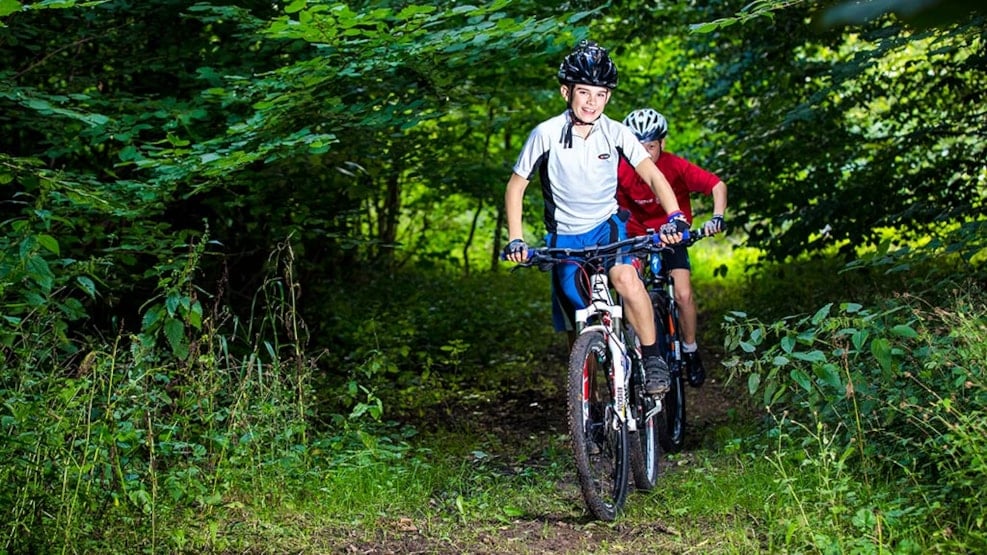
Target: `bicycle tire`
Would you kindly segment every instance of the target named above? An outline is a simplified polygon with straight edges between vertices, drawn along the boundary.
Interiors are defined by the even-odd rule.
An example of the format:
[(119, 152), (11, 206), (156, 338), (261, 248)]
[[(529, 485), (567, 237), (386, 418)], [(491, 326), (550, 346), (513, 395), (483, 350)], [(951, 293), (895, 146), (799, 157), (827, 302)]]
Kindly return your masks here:
[[(676, 375), (673, 369), (672, 378), (672, 386), (663, 399), (662, 421), (659, 427), (664, 432), (659, 435), (662, 446), (666, 452), (673, 453), (680, 451), (684, 445), (687, 422), (686, 415), (685, 382), (680, 369)], [(679, 362), (670, 362), (670, 363), (679, 366)]]
[[(659, 438), (659, 428), (663, 423), (660, 412), (656, 410), (657, 404), (656, 400), (644, 390), (644, 374), (639, 357), (635, 357), (629, 392), (632, 414), (636, 421), (636, 430), (630, 433), (629, 441), (630, 445), (629, 455), (631, 471), (636, 489), (649, 492), (655, 487), (659, 476), (662, 450)], [(629, 326), (625, 333), (625, 342), (631, 350), (639, 351), (639, 339)]]
[(687, 421), (686, 410), (685, 383), (681, 361), (677, 360), (672, 346), (677, 340), (678, 327), (674, 318), (668, 311), (668, 295), (664, 293), (652, 292), (652, 300), (654, 308), (659, 347), (668, 365), (671, 377), (671, 387), (664, 397), (662, 403), (663, 408), (659, 420), (659, 441), (665, 452), (672, 453), (680, 451), (684, 444)]
[(611, 358), (603, 332), (586, 332), (577, 337), (571, 349), (568, 372), (568, 422), (579, 484), (586, 504), (592, 514), (600, 520), (613, 521), (620, 512), (626, 500), (629, 483), (628, 428), (618, 421), (613, 409), (612, 389), (609, 382)]

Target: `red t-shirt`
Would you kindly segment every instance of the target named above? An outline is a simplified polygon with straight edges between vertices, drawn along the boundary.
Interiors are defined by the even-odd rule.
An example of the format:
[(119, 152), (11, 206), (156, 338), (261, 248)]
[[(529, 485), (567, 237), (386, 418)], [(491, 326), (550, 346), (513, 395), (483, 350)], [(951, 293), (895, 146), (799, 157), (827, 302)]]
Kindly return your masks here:
[[(651, 188), (625, 159), (621, 159), (618, 171), (619, 186), (617, 193), (617, 200), (620, 206), (630, 211), (631, 218), (626, 225), (629, 236), (643, 235), (649, 228), (656, 230), (667, 221), (666, 212), (656, 198)], [(672, 153), (662, 151), (656, 165), (669, 182), (674, 192), (680, 208), (688, 221), (692, 224), (692, 213), (689, 197), (690, 193), (712, 194), (713, 188), (721, 181), (718, 176)]]

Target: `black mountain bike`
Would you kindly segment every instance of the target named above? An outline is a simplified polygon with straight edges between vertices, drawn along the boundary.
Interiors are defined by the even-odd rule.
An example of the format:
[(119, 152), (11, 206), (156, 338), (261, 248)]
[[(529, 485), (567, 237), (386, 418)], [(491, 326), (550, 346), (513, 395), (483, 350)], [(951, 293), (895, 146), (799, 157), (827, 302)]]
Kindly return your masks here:
[[(675, 301), (673, 280), (667, 268), (662, 264), (661, 251), (670, 251), (673, 247), (664, 246), (648, 254), (644, 277), (654, 308), (659, 346), (667, 362), (672, 379), (671, 387), (662, 400), (663, 409), (658, 420), (660, 446), (667, 452), (678, 452), (684, 444), (686, 423), (685, 370), (681, 347), (682, 343), (680, 334), (678, 305)], [(689, 232), (689, 238), (679, 244), (688, 246), (708, 236), (702, 228)]]
[(645, 256), (662, 250), (657, 234), (652, 234), (603, 245), (578, 249), (558, 248), (529, 249), (529, 259), (518, 266), (548, 270), (557, 264), (578, 264), (580, 269), (578, 277), (591, 295), (590, 305), (575, 313), (577, 337), (572, 346), (568, 366), (567, 402), (569, 430), (580, 488), (589, 510), (600, 520), (614, 520), (625, 504), (631, 477), (638, 489), (649, 490), (654, 487), (658, 476), (661, 451), (658, 436), (661, 426), (656, 422), (661, 412), (661, 400), (647, 394), (644, 388), (644, 373), (638, 341), (632, 329), (623, 322), (621, 301), (610, 288), (607, 273), (608, 262), (619, 256)]

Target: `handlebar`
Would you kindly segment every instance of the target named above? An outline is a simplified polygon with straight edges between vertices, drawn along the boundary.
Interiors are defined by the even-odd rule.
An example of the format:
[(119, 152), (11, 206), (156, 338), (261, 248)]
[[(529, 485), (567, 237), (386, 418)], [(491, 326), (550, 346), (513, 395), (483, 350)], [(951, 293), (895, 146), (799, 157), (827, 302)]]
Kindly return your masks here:
[[(528, 248), (528, 259), (518, 263), (517, 267), (526, 267), (537, 266), (541, 269), (545, 270), (558, 263), (568, 259), (601, 260), (611, 257), (622, 256), (637, 256), (668, 251), (677, 246), (689, 246), (702, 239), (713, 235), (706, 233), (705, 229), (700, 228), (683, 232), (683, 240), (678, 243), (667, 245), (662, 242), (659, 233), (654, 231), (641, 235), (603, 245), (592, 245), (579, 248), (551, 247)], [(505, 259), (503, 253), (500, 259)]]

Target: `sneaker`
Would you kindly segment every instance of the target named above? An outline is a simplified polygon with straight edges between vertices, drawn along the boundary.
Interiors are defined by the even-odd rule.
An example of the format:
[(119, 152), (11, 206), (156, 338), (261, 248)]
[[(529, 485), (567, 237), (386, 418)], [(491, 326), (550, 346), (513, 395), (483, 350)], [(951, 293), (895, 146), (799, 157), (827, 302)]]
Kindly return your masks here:
[(683, 359), (687, 372), (687, 380), (690, 386), (699, 388), (704, 383), (705, 379), (705, 369), (697, 350), (693, 352), (683, 352)]
[(645, 389), (649, 395), (657, 395), (665, 393), (670, 389), (671, 383), (671, 377), (666, 362), (659, 356), (651, 356), (644, 359), (645, 382)]

